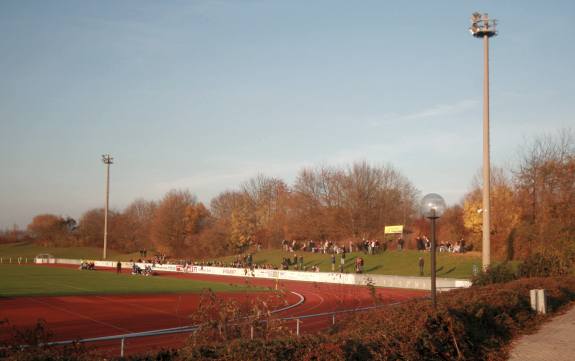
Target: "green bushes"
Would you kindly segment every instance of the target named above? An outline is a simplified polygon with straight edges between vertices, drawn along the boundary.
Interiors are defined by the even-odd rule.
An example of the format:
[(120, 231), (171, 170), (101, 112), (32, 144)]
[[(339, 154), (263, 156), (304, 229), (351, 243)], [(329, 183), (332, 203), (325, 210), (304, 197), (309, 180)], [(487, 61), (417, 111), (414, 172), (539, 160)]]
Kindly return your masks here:
[(491, 284), (502, 283), (509, 282), (517, 278), (515, 273), (509, 263), (506, 262), (490, 266), (486, 271), (481, 272), (472, 278), (472, 284), (475, 286), (483, 286)]

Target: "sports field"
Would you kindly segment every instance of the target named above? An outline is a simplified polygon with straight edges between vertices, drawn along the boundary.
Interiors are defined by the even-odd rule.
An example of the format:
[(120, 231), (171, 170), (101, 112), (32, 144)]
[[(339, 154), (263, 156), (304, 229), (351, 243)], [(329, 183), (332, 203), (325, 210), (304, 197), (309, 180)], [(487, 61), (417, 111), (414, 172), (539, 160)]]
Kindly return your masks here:
[[(301, 332), (314, 332), (328, 327), (346, 315), (339, 314), (333, 318), (328, 312), (354, 309), (375, 304), (374, 294), (368, 287), (339, 284), (324, 284), (288, 281), (280, 281), (278, 287), (286, 292), (275, 295), (271, 291), (253, 293), (255, 289), (267, 289), (277, 286), (273, 280), (191, 274), (164, 274), (153, 277), (118, 275), (111, 271), (83, 271), (43, 265), (33, 266), (13, 266), (0, 267), (0, 289), (4, 290), (7, 284), (13, 293), (19, 288), (17, 280), (5, 281), (6, 278), (22, 278), (28, 286), (19, 290), (21, 297), (8, 297), (3, 294), (0, 298), (0, 319), (8, 320), (10, 327), (21, 329), (32, 329), (39, 319), (45, 320), (48, 331), (53, 335), (49, 341), (72, 340), (117, 335), (185, 326), (190, 324), (189, 315), (197, 309), (200, 298), (198, 293), (189, 293), (193, 284), (208, 285), (214, 290), (218, 284), (222, 291), (218, 291), (217, 297), (248, 304), (258, 298), (274, 297), (276, 309), (291, 305), (290, 309), (275, 313), (276, 317), (292, 317), (291, 321), (286, 321), (285, 327), (295, 332), (297, 326), (295, 318), (303, 317), (298, 324)], [(126, 339), (126, 353), (135, 354), (163, 348), (182, 346), (189, 334), (171, 335)], [(378, 301), (384, 304), (406, 301), (415, 297), (425, 297), (428, 293), (424, 291), (379, 288), (375, 290)], [(122, 283), (123, 279), (138, 282), (158, 281), (173, 285), (166, 293), (136, 294), (136, 283)], [(120, 339), (88, 344), (114, 356), (119, 356)], [(49, 296), (32, 296), (33, 292), (46, 292), (52, 295), (58, 283), (67, 285), (60, 291), (74, 296), (55, 295)], [(9, 332), (0, 333), (0, 342), (4, 339), (9, 342)], [(91, 284), (88, 277), (104, 276)], [(98, 289), (100, 293), (109, 290), (111, 294), (90, 294)], [(152, 291), (157, 292), (162, 286), (156, 284)], [(248, 281), (254, 287), (244, 287)], [(129, 285), (123, 290), (121, 285)]]
[[(246, 291), (246, 286), (217, 282), (211, 282), (187, 279), (181, 279), (172, 277), (132, 275), (126, 270), (119, 275), (114, 272), (81, 270), (74, 268), (54, 267), (50, 266), (4, 264), (0, 266), (0, 297), (37, 296), (90, 295), (123, 294), (196, 293), (208, 288), (216, 292), (233, 292)], [(261, 289), (251, 288), (250, 291), (257, 291)]]
[[(425, 264), (425, 276), (430, 276), (430, 253), (411, 250), (398, 251), (393, 249), (375, 255), (371, 255), (358, 252), (347, 254), (344, 272), (354, 272), (354, 262), (356, 257), (361, 257), (365, 260), (364, 273), (407, 276), (419, 276), (418, 261), (419, 257), (423, 257)], [(30, 263), (37, 254), (48, 253), (57, 258), (84, 259), (101, 259), (102, 252), (101, 248), (87, 247), (57, 247), (47, 248), (24, 242), (0, 245), (0, 258), (4, 264), (11, 258), (14, 264), (17, 257), (27, 258)], [(443, 253), (437, 252), (437, 263), (438, 277), (455, 278), (471, 278), (473, 271), (473, 266), (481, 267), (481, 258), (479, 253), (473, 252), (462, 254)], [(264, 250), (254, 253), (254, 262), (258, 264), (271, 264), (276, 266), (280, 265), (283, 257), (293, 258), (295, 254), (304, 257), (304, 266), (309, 269), (313, 266), (318, 266), (322, 272), (331, 272), (331, 255), (326, 254), (297, 251), (293, 253), (276, 249), (274, 250)], [(138, 253), (122, 254), (109, 249), (107, 259), (126, 261), (140, 258)], [(217, 260), (230, 263), (238, 256), (230, 256), (211, 260)], [(335, 266), (339, 268), (340, 260), (338, 255)], [(189, 258), (184, 255), (180, 255), (181, 258)]]

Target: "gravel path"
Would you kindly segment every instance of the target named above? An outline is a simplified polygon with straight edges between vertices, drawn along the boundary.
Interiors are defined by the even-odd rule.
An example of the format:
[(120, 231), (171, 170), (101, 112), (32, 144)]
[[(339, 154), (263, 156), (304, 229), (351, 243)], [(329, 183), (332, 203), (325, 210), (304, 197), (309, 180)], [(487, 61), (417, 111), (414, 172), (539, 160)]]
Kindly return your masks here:
[(570, 310), (565, 313), (554, 318), (540, 328), (535, 334), (523, 336), (514, 343), (510, 356), (510, 361), (537, 361), (535, 360), (570, 361), (575, 360), (575, 307), (572, 305)]

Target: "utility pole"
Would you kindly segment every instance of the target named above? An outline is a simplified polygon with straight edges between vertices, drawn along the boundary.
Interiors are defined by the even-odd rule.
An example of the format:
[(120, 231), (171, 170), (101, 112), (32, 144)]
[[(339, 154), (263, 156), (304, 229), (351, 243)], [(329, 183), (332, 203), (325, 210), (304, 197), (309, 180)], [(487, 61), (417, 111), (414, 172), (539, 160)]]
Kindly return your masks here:
[(109, 201), (109, 191), (110, 169), (110, 164), (113, 164), (113, 158), (110, 154), (102, 155), (102, 160), (105, 165), (106, 163), (106, 193), (105, 202), (104, 225), (104, 238), (103, 255), (103, 259), (106, 260), (107, 244), (108, 217)]
[(488, 268), (490, 264), (490, 156), (489, 97), (489, 38), (497, 35), (496, 26), (496, 20), (490, 20), (487, 13), (482, 14), (476, 12), (471, 15), (471, 26), (469, 30), (474, 37), (483, 39), (484, 49), (484, 69), (483, 92), (483, 195), (482, 213), (483, 217), (482, 240), (482, 264), (484, 270)]

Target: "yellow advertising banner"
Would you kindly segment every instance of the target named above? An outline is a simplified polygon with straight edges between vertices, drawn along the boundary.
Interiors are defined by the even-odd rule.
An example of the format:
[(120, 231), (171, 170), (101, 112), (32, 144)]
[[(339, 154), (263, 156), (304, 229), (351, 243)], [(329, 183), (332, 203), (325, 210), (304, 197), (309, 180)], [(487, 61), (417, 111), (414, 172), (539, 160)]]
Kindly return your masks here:
[(399, 234), (403, 233), (403, 225), (396, 225), (392, 226), (385, 226), (385, 234)]

